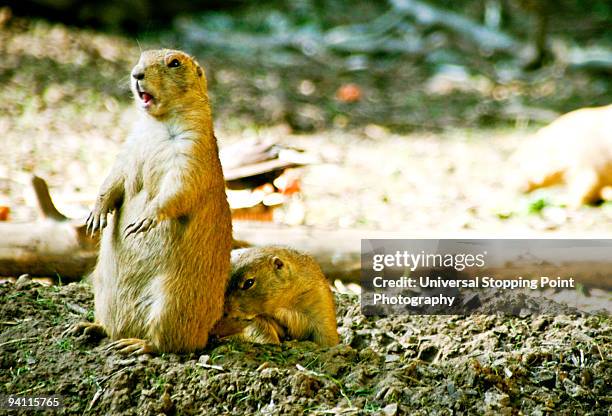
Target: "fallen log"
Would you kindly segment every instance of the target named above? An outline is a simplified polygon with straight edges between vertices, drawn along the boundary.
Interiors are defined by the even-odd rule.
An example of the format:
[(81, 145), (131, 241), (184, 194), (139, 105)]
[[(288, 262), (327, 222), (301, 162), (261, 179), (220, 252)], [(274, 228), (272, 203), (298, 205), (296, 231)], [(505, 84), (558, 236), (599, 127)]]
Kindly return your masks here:
[[(97, 258), (98, 239), (87, 235), (82, 220), (71, 220), (62, 215), (54, 206), (45, 183), (42, 179), (34, 177), (32, 183), (36, 193), (41, 219), (34, 223), (22, 224), (0, 223), (0, 276), (18, 276), (26, 273), (31, 276), (60, 277), (64, 282), (80, 280), (91, 271)], [(417, 235), (413, 233), (364, 230), (325, 230), (301, 226), (287, 226), (279, 224), (244, 221), (234, 221), (234, 248), (249, 246), (282, 245), (308, 252), (319, 262), (325, 275), (332, 281), (338, 279), (344, 282), (359, 282), (361, 263), (361, 239), (442, 238), (480, 238), (484, 236), (473, 233), (463, 233), (451, 236)], [(578, 283), (590, 287), (612, 290), (612, 281), (609, 277), (610, 264), (587, 264), (574, 259), (561, 265), (565, 273), (575, 276)], [(493, 276), (505, 279), (515, 278), (534, 268), (525, 270), (517, 265), (492, 265)], [(573, 235), (565, 234), (565, 238), (588, 238), (585, 234)], [(554, 271), (541, 266), (537, 272), (550, 273)]]
[[(74, 281), (79, 280), (91, 271), (96, 261), (99, 240), (97, 236), (90, 237), (86, 232), (83, 220), (69, 219), (58, 211), (52, 201), (45, 181), (37, 177), (33, 177), (32, 182), (36, 196), (41, 219), (33, 223), (0, 223), (0, 276), (17, 276), (24, 274), (56, 278), (60, 277), (64, 281)], [(285, 245), (311, 253), (321, 264), (324, 272), (330, 279), (339, 278), (350, 281), (358, 281), (360, 264), (360, 239), (364, 237), (364, 232), (357, 230), (331, 231), (302, 227), (289, 227), (276, 224), (267, 224), (245, 221), (234, 221), (234, 248), (256, 245)], [(390, 238), (398, 234), (368, 232), (367, 236), (373, 238)]]
[[(70, 219), (58, 211), (52, 201), (47, 185), (43, 179), (33, 176), (32, 181), (36, 196), (40, 219), (33, 223), (20, 223), (0, 222), (0, 276), (18, 276), (22, 274), (34, 276), (61, 278), (63, 282), (80, 280), (91, 271), (97, 259), (99, 238), (89, 236), (86, 232), (83, 220)], [(237, 248), (253, 245), (286, 245), (312, 253), (321, 264), (324, 271), (330, 278), (341, 278), (355, 281), (359, 280), (360, 254), (360, 239), (364, 234), (358, 230), (343, 232), (319, 230), (302, 227), (293, 227), (244, 221), (234, 221), (235, 237), (233, 247)]]
[(83, 221), (72, 220), (67, 218), (56, 209), (49, 194), (48, 188), (44, 180), (35, 176), (31, 180), (36, 194), (40, 219), (34, 223), (17, 224), (0, 222), (0, 276), (17, 276), (26, 273), (32, 276), (43, 276), (59, 278), (65, 281), (80, 279), (93, 267), (97, 258), (98, 238), (87, 235)]

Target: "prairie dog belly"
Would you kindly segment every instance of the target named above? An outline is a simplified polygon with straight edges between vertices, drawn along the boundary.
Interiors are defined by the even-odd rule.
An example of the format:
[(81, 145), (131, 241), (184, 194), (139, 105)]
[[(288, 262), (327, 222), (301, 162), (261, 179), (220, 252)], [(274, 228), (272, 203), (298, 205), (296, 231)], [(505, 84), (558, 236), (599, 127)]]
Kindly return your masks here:
[(101, 244), (99, 270), (95, 277), (101, 283), (96, 286), (96, 297), (103, 301), (95, 303), (102, 309), (95, 311), (101, 323), (112, 329), (111, 337), (118, 338), (125, 336), (134, 337), (146, 337), (146, 325), (152, 306), (161, 303), (155, 301), (163, 296), (163, 288), (160, 282), (168, 272), (162, 259), (166, 258), (166, 253), (176, 246), (176, 242), (170, 241), (183, 234), (172, 229), (177, 228), (177, 222), (172, 220), (163, 221), (148, 233), (125, 238), (125, 228), (138, 217), (148, 202), (147, 192), (140, 192), (115, 212), (109, 220), (109, 224), (103, 232)]
[[(116, 249), (120, 249), (129, 254), (132, 260), (142, 259), (145, 260), (152, 260), (164, 250), (167, 250), (166, 243), (170, 243), (169, 239), (174, 239), (178, 236), (173, 233), (171, 228), (176, 225), (176, 221), (172, 220), (162, 221), (155, 227), (146, 234), (139, 234), (126, 237), (126, 227), (138, 219), (150, 203), (150, 199), (146, 191), (142, 190), (125, 202), (115, 215), (116, 222), (112, 223), (112, 243)], [(149, 251), (153, 248), (154, 252)]]

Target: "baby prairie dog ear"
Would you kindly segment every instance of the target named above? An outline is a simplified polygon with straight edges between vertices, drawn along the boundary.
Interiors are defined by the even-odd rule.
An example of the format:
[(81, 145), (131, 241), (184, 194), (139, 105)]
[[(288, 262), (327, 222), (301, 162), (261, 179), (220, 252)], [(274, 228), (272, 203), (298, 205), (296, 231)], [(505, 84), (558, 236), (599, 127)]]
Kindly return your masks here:
[(272, 259), (272, 263), (275, 270), (280, 270), (284, 267), (284, 263), (279, 257), (275, 256)]
[(198, 76), (198, 77), (202, 77), (203, 75), (203, 71), (200, 65), (196, 63), (196, 72)]

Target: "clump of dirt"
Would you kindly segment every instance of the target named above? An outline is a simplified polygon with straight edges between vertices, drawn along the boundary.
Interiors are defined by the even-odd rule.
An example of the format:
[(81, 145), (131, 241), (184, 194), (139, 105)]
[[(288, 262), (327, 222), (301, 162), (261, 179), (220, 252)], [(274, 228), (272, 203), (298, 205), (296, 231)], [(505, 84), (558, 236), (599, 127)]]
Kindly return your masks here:
[(302, 413), (383, 414), (515, 414), (606, 414), (612, 402), (608, 389), (612, 382), (612, 368), (610, 364), (610, 318), (603, 316), (573, 315), (510, 317), (487, 315), (463, 316), (404, 316), (370, 317), (362, 315), (357, 296), (337, 295), (338, 323), (342, 343), (324, 350), (309, 342), (288, 342), (278, 346), (213, 341), (204, 351), (195, 354), (125, 357), (104, 350), (109, 339), (97, 341), (82, 337), (64, 336), (63, 331), (75, 322), (92, 317), (93, 303), (90, 286), (84, 283), (48, 287), (22, 279), (15, 284), (0, 284), (0, 393), (29, 395), (58, 394), (63, 396), (64, 414), (123, 414), (127, 415), (192, 414), (292, 414)]

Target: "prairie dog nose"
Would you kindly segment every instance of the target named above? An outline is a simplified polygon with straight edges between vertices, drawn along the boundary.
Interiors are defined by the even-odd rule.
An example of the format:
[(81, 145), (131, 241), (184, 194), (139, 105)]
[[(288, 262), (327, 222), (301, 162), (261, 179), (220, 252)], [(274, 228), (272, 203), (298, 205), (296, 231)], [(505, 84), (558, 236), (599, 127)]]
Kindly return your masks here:
[(139, 80), (143, 80), (145, 76), (144, 71), (140, 69), (134, 69), (131, 74), (134, 79)]

